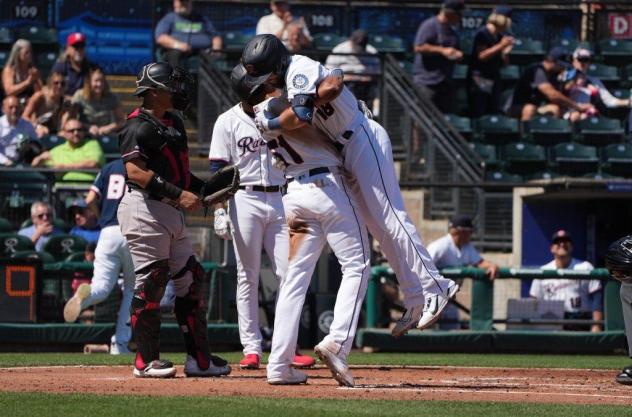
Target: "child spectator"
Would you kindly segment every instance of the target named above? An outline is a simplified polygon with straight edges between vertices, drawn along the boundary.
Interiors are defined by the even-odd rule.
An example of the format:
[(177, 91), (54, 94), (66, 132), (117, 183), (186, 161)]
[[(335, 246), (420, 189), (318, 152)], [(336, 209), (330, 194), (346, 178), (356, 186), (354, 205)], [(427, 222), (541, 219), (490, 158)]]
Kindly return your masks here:
[(84, 81), (87, 77), (92, 66), (86, 56), (85, 50), (86, 44), (86, 38), (84, 34), (77, 32), (69, 34), (66, 41), (66, 49), (60, 56), (53, 67), (52, 71), (62, 74), (66, 82), (66, 89), (65, 93), (68, 95), (68, 99), (71, 99), (72, 95), (84, 85)]
[(64, 234), (64, 232), (53, 225), (54, 216), (54, 212), (52, 207), (49, 203), (41, 201), (36, 201), (31, 206), (31, 215), (32, 225), (26, 227), (19, 230), (18, 234), (31, 239), (37, 251), (41, 251), (46, 243), (52, 236)]
[(66, 83), (62, 74), (53, 71), (48, 78), (47, 83), (41, 90), (37, 92), (30, 98), (24, 111), (23, 117), (31, 122), (35, 127), (38, 137), (40, 137), (52, 134), (56, 134), (61, 127), (68, 111), (68, 107), (65, 103), (65, 91)]
[[(597, 97), (599, 93), (597, 88), (587, 84), (587, 77), (582, 72), (572, 68), (561, 73), (559, 79), (562, 84), (564, 93), (572, 100), (577, 103), (591, 103), (594, 97)], [(586, 111), (582, 111), (570, 108), (565, 111), (563, 118), (574, 122), (585, 119), (589, 117), (597, 115), (597, 111), (593, 106)]]
[(76, 199), (71, 204), (68, 209), (69, 218), (74, 222), (75, 226), (73, 226), (69, 233), (71, 235), (79, 236), (83, 238), (89, 243), (96, 243), (99, 238), (101, 230), (98, 225), (98, 221), (97, 217), (93, 211), (89, 209), (86, 203), (83, 199)]
[(28, 100), (35, 92), (40, 91), (43, 86), (39, 71), (34, 65), (32, 47), (30, 41), (23, 39), (18, 39), (13, 46), (8, 59), (2, 71), (2, 84), (4, 91), (7, 96), (12, 95), (17, 97), (21, 105), (25, 106)]

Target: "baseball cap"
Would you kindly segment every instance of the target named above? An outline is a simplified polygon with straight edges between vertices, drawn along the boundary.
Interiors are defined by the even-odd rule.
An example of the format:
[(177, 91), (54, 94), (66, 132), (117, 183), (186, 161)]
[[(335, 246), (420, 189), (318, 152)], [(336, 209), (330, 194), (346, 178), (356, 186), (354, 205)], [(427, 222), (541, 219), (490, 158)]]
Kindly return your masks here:
[(494, 13), (505, 16), (510, 18), (512, 14), (512, 7), (504, 5), (499, 5), (494, 8)]
[(87, 205), (84, 199), (77, 198), (77, 199), (72, 200), (68, 203), (67, 204), (67, 208), (70, 212), (71, 211), (75, 209), (82, 209), (87, 208)]
[(574, 59), (581, 61), (586, 60), (591, 60), (592, 58), (592, 53), (589, 49), (583, 48), (577, 48), (573, 53), (572, 55), (573, 59)]
[(473, 230), (474, 228), (472, 221), (472, 220), (469, 216), (463, 215), (456, 215), (452, 217), (451, 217), (449, 221), (449, 228), (451, 228), (468, 229)]
[(86, 43), (86, 39), (85, 35), (79, 32), (74, 32), (70, 34), (69, 34), (66, 40), (67, 47), (68, 46), (73, 46), (77, 44), (84, 44)]
[(463, 0), (445, 0), (442, 5), (443, 9), (454, 13), (461, 14), (465, 9), (465, 4)]
[(565, 230), (557, 230), (553, 235), (551, 239), (551, 243), (554, 244), (560, 241), (564, 241), (564, 240), (572, 242), (572, 238), (570, 234)]
[(551, 49), (547, 55), (548, 59), (560, 65), (564, 66), (568, 66), (569, 57), (569, 53), (567, 49), (563, 47), (558, 46)]

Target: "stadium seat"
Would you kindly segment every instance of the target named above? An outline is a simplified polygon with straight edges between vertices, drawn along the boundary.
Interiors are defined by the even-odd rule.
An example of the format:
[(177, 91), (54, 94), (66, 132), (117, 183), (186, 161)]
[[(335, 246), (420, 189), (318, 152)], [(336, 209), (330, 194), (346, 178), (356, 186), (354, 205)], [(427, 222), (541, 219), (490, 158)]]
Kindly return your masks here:
[(613, 143), (621, 142), (624, 134), (624, 130), (621, 126), (621, 122), (616, 119), (610, 119), (603, 117), (591, 117), (577, 123), (578, 132), (579, 134), (578, 138), (582, 143), (597, 146), (602, 146)]
[(559, 175), (559, 174), (553, 171), (539, 171), (525, 176), (525, 179), (529, 181), (532, 180), (548, 180), (553, 179), (560, 176)]
[(242, 51), (245, 46), (252, 36), (243, 34), (244, 33), (233, 31), (228, 32), (224, 32), (223, 37), (224, 49), (229, 50), (235, 50)]
[(6, 27), (2, 27), (1, 29), (0, 27), (0, 44), (3, 45), (11, 45), (14, 41), (13, 36), (10, 29)]
[(582, 175), (582, 179), (583, 178), (598, 180), (603, 180), (614, 179), (619, 178), (619, 177), (602, 172), (593, 172)]
[(602, 149), (602, 160), (603, 162), (602, 169), (611, 174), (628, 177), (632, 176), (632, 144), (626, 143), (622, 143), (618, 144), (612, 144), (607, 146)]
[(472, 131), (471, 120), (466, 117), (462, 117), (452, 114), (445, 114), (444, 117), (447, 122), (452, 126), (465, 138), (469, 140), (472, 135)]
[(0, 253), (5, 256), (9, 256), (19, 251), (28, 250), (34, 250), (34, 246), (32, 240), (24, 236), (19, 235), (16, 233), (0, 233)]
[(556, 47), (563, 47), (572, 53), (577, 47), (581, 46), (586, 48), (592, 51), (592, 49), (589, 44), (585, 42), (581, 42), (576, 39), (558, 39), (551, 42), (550, 46), (551, 48)]
[(467, 76), (468, 67), (469, 66), (465, 65), (458, 64), (454, 67), (453, 78), (457, 83), (462, 84), (463, 84)]
[(405, 60), (403, 61), (399, 61), (399, 65), (406, 73), (411, 74), (413, 73), (413, 64), (411, 61)]
[(591, 63), (588, 68), (587, 75), (596, 77), (609, 86), (618, 86), (621, 80), (617, 67), (596, 63)]
[(542, 59), (545, 54), (545, 52), (542, 41), (530, 39), (531, 38), (517, 38), (513, 48), (509, 55), (510, 56), (510, 60), (513, 64), (524, 65), (529, 64)]
[(496, 147), (493, 145), (473, 142), (468, 145), (484, 160), (485, 166), (489, 169), (496, 169), (500, 167), (500, 161), (498, 157)]
[(632, 56), (632, 41), (623, 39), (604, 39), (598, 43), (600, 53), (606, 64), (611, 65), (619, 66), (628, 64)]
[(35, 59), (36, 64), (38, 68), (42, 73), (43, 78), (47, 77), (55, 63), (57, 59), (57, 54), (53, 52), (43, 52), (36, 54)]
[(573, 131), (571, 125), (567, 120), (546, 116), (537, 116), (525, 123), (525, 127), (532, 141), (541, 145), (551, 145), (571, 140)]
[(462, 115), (470, 115), (469, 106), (469, 100), (466, 88), (457, 88), (455, 92), (455, 110), (457, 114)]
[(542, 170), (546, 167), (547, 162), (545, 150), (543, 146), (522, 142), (506, 144), (502, 149), (502, 160), (506, 163), (505, 168), (508, 172), (524, 175), (530, 173)]
[(23, 251), (18, 251), (12, 254), (10, 258), (19, 259), (29, 259), (33, 258), (40, 259), (45, 263), (50, 263), (55, 262), (55, 258), (50, 254), (44, 251), (26, 250), (21, 250)]
[(313, 47), (318, 50), (325, 51), (330, 51), (336, 46), (340, 43), (346, 39), (334, 33), (321, 33), (313, 35)]
[(106, 159), (108, 162), (116, 159), (120, 158), (120, 153), (118, 145), (118, 141), (117, 137), (113, 135), (114, 136), (107, 136), (99, 137), (98, 140)]
[(84, 252), (87, 242), (81, 236), (67, 235), (58, 235), (56, 236), (52, 236), (46, 243), (43, 248), (47, 252), (51, 254), (58, 262), (63, 260), (73, 253), (78, 252)]
[(405, 48), (403, 40), (401, 38), (392, 36), (384, 35), (375, 35), (369, 37), (369, 43), (376, 48), (379, 52), (384, 53), (398, 53), (405, 52)]
[(552, 147), (551, 152), (551, 161), (556, 167), (556, 171), (563, 174), (574, 175), (581, 175), (592, 172), (598, 171), (599, 161), (597, 154), (597, 150), (595, 147), (583, 145), (575, 143), (562, 143)]
[(15, 230), (10, 221), (4, 217), (0, 217), (0, 233), (10, 233), (15, 231)]
[(38, 49), (37, 47), (38, 45), (49, 46), (57, 48), (58, 44), (58, 37), (57, 30), (53, 28), (48, 28), (40, 26), (28, 26), (17, 29), (17, 37), (25, 39), (30, 41), (33, 45), (34, 49)]
[(500, 71), (501, 81), (512, 84), (520, 78), (520, 67), (516, 65), (509, 65), (502, 67)]
[(487, 172), (485, 176), (485, 180), (489, 182), (515, 183), (520, 183), (524, 181), (522, 176), (516, 174), (512, 174), (499, 170), (491, 171)]
[(66, 257), (64, 260), (66, 262), (84, 262), (85, 260), (85, 252), (74, 252)]
[(461, 36), (459, 40), (459, 44), (458, 48), (462, 51), (464, 55), (464, 59), (467, 58), (468, 60), (472, 53), (474, 37), (472, 36)]
[(9, 52), (5, 51), (0, 51), (0, 67), (4, 67), (4, 65), (5, 65), (9, 55)]
[(488, 143), (503, 144), (518, 140), (520, 135), (518, 120), (501, 115), (485, 115), (476, 121), (475, 125), (481, 141)]
[(44, 149), (49, 150), (58, 145), (63, 144), (66, 140), (62, 136), (54, 135), (48, 135), (41, 138), (40, 139), (40, 143), (43, 145)]

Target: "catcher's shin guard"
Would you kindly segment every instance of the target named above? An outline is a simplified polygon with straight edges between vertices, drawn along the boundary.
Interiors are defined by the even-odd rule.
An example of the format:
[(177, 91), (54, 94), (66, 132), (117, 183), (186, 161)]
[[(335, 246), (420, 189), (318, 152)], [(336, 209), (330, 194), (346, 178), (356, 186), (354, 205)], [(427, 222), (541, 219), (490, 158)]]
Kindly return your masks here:
[(180, 279), (188, 273), (192, 274), (193, 281), (189, 288), (187, 293), (182, 297), (177, 296), (175, 302), (175, 314), (179, 325), (183, 333), (185, 343), (187, 352), (191, 357), (195, 358), (200, 369), (204, 370), (208, 369), (210, 362), (210, 354), (208, 342), (206, 312), (206, 300), (202, 293), (203, 280), (205, 275), (201, 265), (193, 255), (188, 260), (186, 266), (174, 276), (174, 280)]
[(151, 361), (159, 359), (160, 306), (160, 301), (164, 293), (169, 277), (168, 260), (161, 260), (153, 263), (137, 272), (137, 282), (142, 282), (135, 291), (131, 306), (131, 324), (134, 337), (137, 344), (137, 351), (135, 361), (135, 368), (144, 370)]

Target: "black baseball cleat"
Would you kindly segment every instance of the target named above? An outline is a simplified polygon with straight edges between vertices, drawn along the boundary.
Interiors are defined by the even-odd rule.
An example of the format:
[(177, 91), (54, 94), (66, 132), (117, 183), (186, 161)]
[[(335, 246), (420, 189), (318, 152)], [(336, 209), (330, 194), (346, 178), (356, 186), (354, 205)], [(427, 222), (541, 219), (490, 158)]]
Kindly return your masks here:
[(616, 382), (626, 385), (632, 385), (632, 366), (630, 366), (623, 368), (623, 370), (616, 377)]

